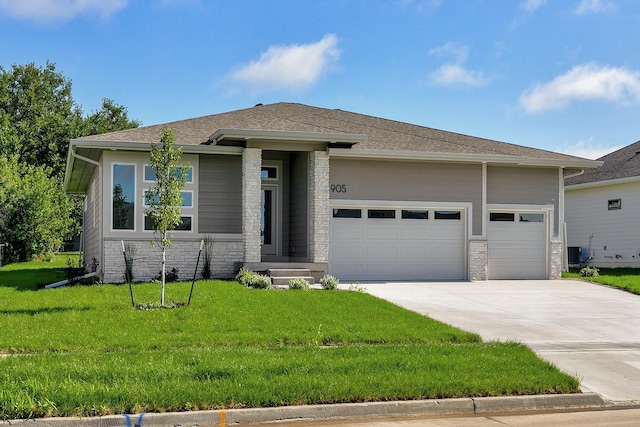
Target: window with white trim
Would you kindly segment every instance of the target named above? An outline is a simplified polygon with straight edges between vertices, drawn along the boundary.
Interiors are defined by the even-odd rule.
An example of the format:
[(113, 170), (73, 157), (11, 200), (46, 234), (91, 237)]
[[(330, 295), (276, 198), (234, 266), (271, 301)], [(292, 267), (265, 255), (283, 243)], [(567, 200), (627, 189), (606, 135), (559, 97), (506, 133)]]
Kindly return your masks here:
[(136, 166), (132, 164), (113, 164), (112, 169), (112, 228), (115, 230), (135, 230), (136, 170)]
[[(181, 191), (182, 205), (180, 205), (184, 208), (193, 208), (193, 191), (189, 190), (185, 190)], [(144, 201), (144, 207), (150, 207), (150, 205), (145, 196)], [(147, 190), (148, 191), (151, 189), (145, 189), (144, 193), (145, 195)], [(153, 198), (157, 201), (157, 196)]]
[[(156, 173), (154, 168), (148, 164), (144, 164), (144, 174), (143, 178), (144, 182), (156, 182)], [(186, 183), (193, 183), (193, 167), (189, 166), (187, 170), (187, 178)]]
[[(173, 231), (192, 231), (193, 216), (188, 215), (180, 217), (180, 224), (176, 225)], [(145, 215), (144, 220), (144, 231), (155, 231), (154, 222), (151, 217)]]

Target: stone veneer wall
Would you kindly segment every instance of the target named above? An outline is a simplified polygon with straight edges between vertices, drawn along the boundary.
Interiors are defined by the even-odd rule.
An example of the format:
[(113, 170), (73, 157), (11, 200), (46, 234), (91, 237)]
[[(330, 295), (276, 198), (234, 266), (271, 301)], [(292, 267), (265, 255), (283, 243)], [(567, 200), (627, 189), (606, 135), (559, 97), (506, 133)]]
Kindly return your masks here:
[(248, 262), (261, 262), (260, 230), (260, 203), (261, 181), (262, 149), (253, 148), (245, 148), (242, 160), (242, 228), (243, 240), (245, 252), (243, 261)]
[(550, 273), (549, 278), (554, 280), (561, 279), (562, 270), (563, 266), (563, 246), (562, 241), (551, 241), (551, 246)]
[(315, 151), (310, 153), (309, 172), (309, 228), (309, 262), (324, 263), (328, 262), (329, 254), (329, 229), (330, 225), (329, 190), (329, 160), (328, 153), (324, 151)]
[(469, 242), (469, 280), (476, 281), (487, 280), (488, 276), (487, 272), (488, 262), (488, 241), (473, 240)]
[[(235, 276), (234, 264), (243, 261), (244, 252), (241, 237), (235, 239), (214, 239), (213, 250), (211, 261), (212, 278), (231, 279)], [(166, 266), (168, 271), (175, 267), (179, 270), (179, 280), (192, 280), (200, 246), (200, 239), (173, 241), (171, 247), (167, 249), (167, 255)], [(125, 240), (125, 243), (133, 244), (137, 250), (134, 257), (133, 270), (134, 281), (150, 281), (159, 274), (161, 267), (161, 249), (157, 246), (152, 247), (149, 240)], [(104, 246), (104, 268), (103, 283), (122, 283), (124, 279), (124, 263), (121, 239), (105, 239)], [(201, 272), (203, 264), (202, 254), (196, 278), (201, 278)]]

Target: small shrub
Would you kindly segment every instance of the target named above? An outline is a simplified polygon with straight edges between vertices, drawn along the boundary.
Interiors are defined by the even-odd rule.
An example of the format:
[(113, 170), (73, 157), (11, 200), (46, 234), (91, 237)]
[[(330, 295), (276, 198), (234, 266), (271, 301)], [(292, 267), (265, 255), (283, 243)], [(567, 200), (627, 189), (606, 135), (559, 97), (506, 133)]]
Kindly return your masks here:
[(367, 291), (366, 287), (363, 286), (358, 282), (357, 281), (352, 284), (350, 284), (348, 289), (349, 291), (365, 293)]
[(585, 277), (597, 277), (599, 274), (599, 270), (595, 267), (585, 267), (580, 270), (580, 276)]
[(202, 278), (206, 280), (210, 279), (212, 277), (211, 264), (213, 252), (213, 247), (214, 241), (211, 236), (205, 236), (204, 240), (203, 257)]
[(321, 278), (319, 282), (323, 290), (333, 290), (337, 289), (339, 282), (339, 280), (333, 276), (329, 275), (326, 275)]
[(289, 289), (294, 290), (308, 290), (310, 289), (310, 285), (308, 281), (302, 278), (294, 278), (289, 281)]
[[(174, 267), (173, 268), (165, 273), (165, 282), (167, 283), (172, 282), (176, 282), (178, 279), (179, 268)], [(161, 277), (162, 271), (160, 271), (156, 277), (153, 279), (156, 281), (161, 281)]]
[(81, 259), (78, 260), (76, 264), (69, 256), (66, 261), (67, 266), (65, 270), (67, 278), (69, 284), (76, 284), (85, 273), (85, 269)]
[(136, 247), (132, 244), (128, 243), (124, 245), (124, 254), (125, 268), (124, 279), (126, 283), (132, 283), (134, 278), (133, 275), (133, 265), (136, 252)]
[(254, 289), (270, 289), (272, 284), (270, 276), (254, 273), (248, 285)]
[(241, 284), (248, 287), (253, 278), (253, 277), (257, 275), (258, 274), (254, 272), (243, 267), (239, 271), (236, 276), (235, 279), (237, 281)]

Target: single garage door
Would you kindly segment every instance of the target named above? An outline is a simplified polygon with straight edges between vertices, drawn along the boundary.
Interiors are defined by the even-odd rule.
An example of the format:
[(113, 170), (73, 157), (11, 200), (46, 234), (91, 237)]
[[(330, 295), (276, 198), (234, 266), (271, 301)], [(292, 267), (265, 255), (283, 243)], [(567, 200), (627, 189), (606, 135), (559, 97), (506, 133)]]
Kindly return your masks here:
[(331, 274), (342, 280), (462, 280), (466, 278), (465, 226), (466, 220), (463, 210), (415, 209), (364, 207), (363, 208), (333, 209), (330, 231), (330, 249), (329, 270)]
[(489, 216), (488, 237), (488, 279), (547, 279), (547, 232), (546, 215), (542, 213), (516, 212), (490, 212)]

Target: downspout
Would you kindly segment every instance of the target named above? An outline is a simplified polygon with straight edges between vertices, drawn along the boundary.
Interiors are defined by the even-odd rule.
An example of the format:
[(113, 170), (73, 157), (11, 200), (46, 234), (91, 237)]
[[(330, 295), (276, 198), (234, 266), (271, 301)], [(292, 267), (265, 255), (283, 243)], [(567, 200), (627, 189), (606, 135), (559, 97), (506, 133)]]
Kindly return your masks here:
[[(102, 182), (102, 164), (99, 162), (89, 158), (80, 155), (75, 152), (75, 146), (70, 146), (70, 153), (73, 158), (95, 165), (98, 169), (98, 178), (100, 185)], [(99, 245), (100, 249), (100, 266), (99, 270), (101, 273), (104, 263), (104, 247), (102, 243)], [(100, 218), (99, 231), (99, 238), (102, 242), (103, 224), (103, 219), (104, 215), (102, 211), (99, 217)], [(84, 239), (86, 234), (83, 229), (82, 237), (83, 241), (81, 243), (84, 251)], [(84, 223), (87, 223), (84, 219), (84, 211), (83, 214), (83, 228), (84, 230)], [(103, 212), (104, 210), (103, 203), (101, 203), (101, 208)], [(102, 197), (102, 190), (99, 195)], [(96, 203), (96, 200), (93, 201)]]
[(79, 160), (81, 160), (94, 165), (101, 169), (101, 163), (89, 158), (80, 155), (75, 152), (75, 146), (72, 146), (70, 149), (71, 156)]
[(581, 170), (577, 172), (572, 174), (567, 175), (563, 175), (563, 179), (571, 178), (574, 177), (579, 176), (583, 174), (584, 174), (584, 170)]

